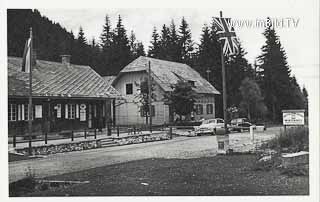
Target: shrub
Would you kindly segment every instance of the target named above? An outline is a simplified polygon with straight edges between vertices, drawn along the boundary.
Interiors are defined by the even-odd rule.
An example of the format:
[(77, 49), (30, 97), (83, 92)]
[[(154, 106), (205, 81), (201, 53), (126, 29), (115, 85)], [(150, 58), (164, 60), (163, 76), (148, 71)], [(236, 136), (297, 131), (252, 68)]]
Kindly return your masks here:
[(300, 127), (294, 127), (288, 128), (285, 132), (283, 129), (280, 133), (280, 136), (277, 137), (262, 145), (262, 148), (279, 149), (288, 148), (288, 152), (292, 152), (307, 151), (309, 150), (309, 132), (308, 127), (302, 127), (304, 126)]

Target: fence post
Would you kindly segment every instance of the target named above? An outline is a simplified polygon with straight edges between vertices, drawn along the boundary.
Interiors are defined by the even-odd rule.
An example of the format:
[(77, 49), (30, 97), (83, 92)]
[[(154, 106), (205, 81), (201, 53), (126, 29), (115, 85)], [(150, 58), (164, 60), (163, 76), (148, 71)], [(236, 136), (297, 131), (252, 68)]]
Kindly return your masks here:
[(107, 135), (110, 136), (111, 136), (111, 127), (109, 123), (107, 126)]
[(119, 138), (119, 132), (120, 134), (119, 127), (119, 126), (117, 126), (117, 135)]
[(86, 139), (87, 138), (86, 127), (84, 130), (84, 138)]
[(13, 136), (13, 146), (15, 149), (16, 145), (16, 133), (14, 133)]
[(48, 139), (47, 132), (45, 132), (45, 144), (47, 144), (47, 139), (48, 141), (47, 137)]
[(136, 126), (133, 127), (134, 132), (134, 136), (136, 133)]
[(171, 140), (172, 138), (172, 127), (171, 125), (169, 130), (170, 138)]
[(94, 130), (94, 139), (98, 138), (97, 137), (96, 127)]
[(74, 131), (72, 129), (71, 134), (71, 141), (74, 141)]

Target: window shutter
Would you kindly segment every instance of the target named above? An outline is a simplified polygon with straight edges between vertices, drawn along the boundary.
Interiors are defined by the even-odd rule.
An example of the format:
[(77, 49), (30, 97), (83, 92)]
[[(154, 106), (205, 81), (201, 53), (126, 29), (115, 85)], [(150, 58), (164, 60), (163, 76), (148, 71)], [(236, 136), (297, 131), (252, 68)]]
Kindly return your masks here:
[(18, 108), (18, 121), (22, 120), (21, 119), (21, 105), (19, 103)]
[(79, 106), (80, 105), (76, 104), (76, 118), (79, 118)]
[(21, 120), (25, 120), (25, 104), (22, 104), (21, 107)]
[(65, 119), (68, 119), (68, 104), (65, 104)]

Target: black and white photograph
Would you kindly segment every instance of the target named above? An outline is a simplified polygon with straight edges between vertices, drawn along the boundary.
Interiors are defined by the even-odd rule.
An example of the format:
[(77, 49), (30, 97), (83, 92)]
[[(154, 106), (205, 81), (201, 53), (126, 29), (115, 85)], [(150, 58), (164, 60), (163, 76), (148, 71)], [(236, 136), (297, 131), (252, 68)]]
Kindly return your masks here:
[(22, 2), (5, 0), (1, 2), (1, 112), (1, 176), (3, 180), (1, 198), (7, 200), (34, 199), (93, 200), (147, 200), (270, 201), (319, 201), (319, 4), (318, 0), (302, 1), (291, 0), (275, 1), (166, 1), (65, 1), (43, 2), (34, 0)]

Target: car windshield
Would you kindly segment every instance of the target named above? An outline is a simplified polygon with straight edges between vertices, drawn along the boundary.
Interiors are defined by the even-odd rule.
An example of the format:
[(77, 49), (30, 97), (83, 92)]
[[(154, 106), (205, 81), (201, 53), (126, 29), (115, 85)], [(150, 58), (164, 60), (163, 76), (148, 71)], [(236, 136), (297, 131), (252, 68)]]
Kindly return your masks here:
[(210, 120), (205, 120), (201, 123), (204, 124), (215, 123), (216, 120), (214, 119), (208, 119)]

